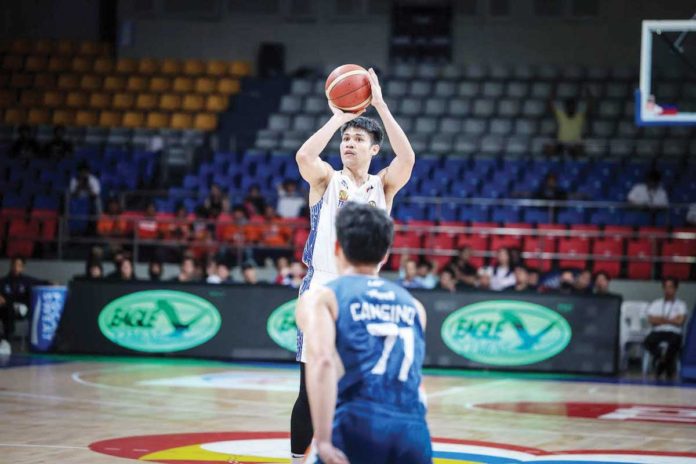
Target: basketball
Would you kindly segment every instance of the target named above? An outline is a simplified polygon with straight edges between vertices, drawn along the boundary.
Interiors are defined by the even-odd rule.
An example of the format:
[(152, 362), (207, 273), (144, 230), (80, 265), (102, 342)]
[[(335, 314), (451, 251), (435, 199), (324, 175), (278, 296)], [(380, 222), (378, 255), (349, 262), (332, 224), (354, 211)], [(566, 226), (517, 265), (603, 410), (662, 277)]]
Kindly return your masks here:
[(353, 64), (347, 64), (338, 67), (331, 72), (326, 81), (325, 88), (326, 95), (329, 101), (335, 106), (343, 111), (356, 113), (367, 107), (371, 101), (371, 88), (367, 70), (360, 66)]

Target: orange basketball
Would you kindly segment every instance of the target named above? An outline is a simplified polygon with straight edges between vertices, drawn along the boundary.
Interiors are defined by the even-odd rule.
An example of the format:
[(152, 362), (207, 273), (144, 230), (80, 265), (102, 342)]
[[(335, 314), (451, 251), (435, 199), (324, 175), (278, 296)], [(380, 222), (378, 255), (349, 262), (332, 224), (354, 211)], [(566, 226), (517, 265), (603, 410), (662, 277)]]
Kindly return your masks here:
[(368, 76), (368, 71), (359, 65), (351, 64), (347, 64), (338, 67), (331, 72), (326, 81), (325, 87), (326, 95), (330, 102), (335, 106), (344, 111), (356, 113), (367, 107), (371, 101), (371, 88)]

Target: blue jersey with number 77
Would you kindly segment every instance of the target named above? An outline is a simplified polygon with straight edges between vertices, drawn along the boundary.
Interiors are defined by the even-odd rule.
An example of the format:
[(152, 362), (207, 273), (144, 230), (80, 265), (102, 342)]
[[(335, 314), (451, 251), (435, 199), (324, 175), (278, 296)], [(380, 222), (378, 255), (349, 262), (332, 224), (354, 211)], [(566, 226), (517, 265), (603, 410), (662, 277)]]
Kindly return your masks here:
[(335, 293), (338, 305), (338, 316), (336, 322), (336, 347), (346, 372), (339, 382), (337, 408), (353, 401), (366, 401), (379, 404), (383, 407), (393, 408), (403, 413), (425, 416), (425, 408), (419, 396), (425, 347), (424, 335), (415, 300), (408, 291), (396, 284), (378, 277), (363, 275), (345, 275), (325, 285)]

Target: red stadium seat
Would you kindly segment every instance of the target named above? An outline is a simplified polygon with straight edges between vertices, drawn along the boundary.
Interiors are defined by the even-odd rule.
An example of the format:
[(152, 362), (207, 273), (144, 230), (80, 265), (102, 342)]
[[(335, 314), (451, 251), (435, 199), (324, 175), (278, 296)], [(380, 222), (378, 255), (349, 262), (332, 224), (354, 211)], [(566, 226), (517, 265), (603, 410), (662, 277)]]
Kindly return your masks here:
[[(690, 243), (685, 240), (681, 241), (670, 241), (662, 243), (661, 254), (662, 257), (694, 257), (693, 253), (690, 254)], [(662, 277), (675, 277), (679, 279), (689, 279), (691, 265), (687, 263), (662, 262)]]
[[(610, 257), (621, 257), (623, 254), (622, 242), (620, 242), (610, 238), (595, 240), (592, 247), (592, 254)], [(603, 260), (599, 258), (595, 258), (594, 262), (593, 271), (596, 273), (600, 271), (606, 272), (610, 277), (615, 278), (619, 276), (621, 268), (621, 260)]]
[(597, 237), (597, 232), (599, 232), (599, 226), (595, 225), (585, 224), (576, 224), (574, 225), (570, 225), (570, 232), (587, 232), (587, 235), (574, 235), (575, 238), (579, 238), (585, 240), (589, 240)]
[[(443, 233), (439, 233), (425, 237), (425, 244), (424, 248), (428, 250), (453, 250), (455, 247), (455, 237), (451, 234)], [(435, 263), (436, 267), (435, 271), (438, 272), (452, 259), (453, 255), (441, 255), (429, 254), (427, 257), (428, 261)]]
[(28, 257), (32, 256), (35, 246), (35, 242), (39, 237), (39, 223), (34, 219), (28, 220), (24, 218), (11, 218), (8, 230), (8, 238), (6, 252), (7, 256), (17, 256)]
[(499, 227), (498, 223), (494, 222), (472, 222), (471, 225), (472, 230), (471, 235), (483, 237), (487, 238), (492, 236), (495, 232), (484, 231), (486, 232), (479, 231), (479, 229), (494, 229)]
[[(556, 253), (557, 241), (558, 240), (545, 237), (530, 237), (525, 238), (523, 242), (523, 252), (530, 253)], [(526, 258), (525, 262), (528, 267), (536, 269), (543, 272), (551, 271), (553, 259), (530, 258)]]
[[(397, 232), (395, 235), (392, 249), (409, 248), (416, 249), (420, 249), (422, 241), (421, 236), (415, 232), (410, 231), (406, 232)], [(398, 270), (401, 263), (402, 252), (390, 251), (389, 267), (393, 270)]]
[[(646, 258), (654, 254), (651, 241), (647, 239), (636, 239), (628, 242), (626, 254), (628, 258)], [(648, 261), (641, 262), (629, 260), (627, 268), (627, 276), (631, 279), (650, 279), (652, 276), (652, 263)]]
[[(585, 255), (589, 253), (589, 244), (588, 240), (573, 237), (569, 238), (560, 239), (558, 243), (558, 254), (577, 255)], [(564, 258), (559, 260), (559, 267), (562, 269), (568, 268), (577, 269), (587, 269), (587, 260), (583, 258), (578, 259)]]

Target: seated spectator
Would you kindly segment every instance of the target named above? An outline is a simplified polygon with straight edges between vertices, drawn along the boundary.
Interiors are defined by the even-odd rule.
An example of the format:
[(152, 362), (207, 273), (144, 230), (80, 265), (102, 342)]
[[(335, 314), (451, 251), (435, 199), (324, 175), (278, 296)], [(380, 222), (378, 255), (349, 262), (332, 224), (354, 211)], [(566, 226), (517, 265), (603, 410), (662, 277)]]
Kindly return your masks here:
[(496, 265), (490, 267), (491, 283), (491, 289), (498, 291), (514, 286), (516, 282), (515, 279), (515, 275), (511, 266), (509, 250), (503, 247), (498, 250), (497, 255), (497, 260)]
[(426, 260), (423, 259), (418, 262), (417, 267), (417, 274), (415, 279), (421, 288), (430, 289), (435, 288), (438, 283), (438, 279), (433, 273), (433, 264)]
[(194, 258), (190, 256), (184, 256), (180, 263), (180, 268), (179, 272), (176, 277), (173, 278), (172, 281), (183, 283), (194, 282), (196, 281), (196, 267)]
[(492, 276), (491, 272), (491, 268), (487, 267), (483, 267), (478, 269), (477, 274), (477, 278), (475, 286), (479, 289), (484, 290), (491, 290)]
[(581, 294), (592, 294), (592, 272), (586, 269), (580, 272), (575, 278), (574, 285), (574, 293)]
[(584, 150), (582, 137), (586, 120), (586, 115), (588, 111), (587, 105), (580, 104), (576, 98), (567, 98), (562, 105), (554, 101), (549, 102), (556, 121), (557, 127), (556, 141), (546, 148), (547, 154), (553, 154), (560, 155), (564, 153), (574, 157), (582, 154)]
[(150, 281), (158, 282), (162, 280), (163, 268), (162, 262), (158, 259), (155, 258), (149, 261), (148, 268), (148, 273)]
[(207, 209), (203, 206), (197, 206), (195, 213), (195, 217), (192, 226), (193, 240), (205, 240), (212, 234), (213, 230), (213, 224), (210, 220)]
[(291, 230), (282, 219), (277, 214), (274, 208), (270, 205), (266, 205), (264, 212), (264, 221), (262, 231), (261, 244), (271, 247), (285, 247), (289, 245), (291, 234)]
[(9, 152), (10, 157), (30, 158), (33, 157), (39, 153), (39, 145), (32, 133), (31, 128), (27, 125), (21, 125), (18, 130), (20, 136), (13, 143)]
[(543, 183), (539, 190), (534, 194), (534, 198), (539, 200), (556, 201), (567, 200), (567, 193), (558, 186), (557, 177), (555, 173), (549, 173), (545, 178)]
[(204, 206), (207, 211), (207, 216), (210, 218), (216, 218), (223, 212), (230, 212), (230, 202), (228, 197), (224, 193), (220, 185), (216, 183), (213, 183), (210, 188), (210, 192), (204, 202)]
[(259, 232), (255, 229), (249, 227), (249, 221), (245, 207), (239, 206), (235, 206), (232, 211), (232, 217), (230, 222), (227, 222), (221, 225), (221, 233), (222, 239), (229, 243), (238, 245), (250, 242), (255, 242), (259, 240)]
[(262, 215), (266, 209), (266, 201), (262, 195), (259, 185), (252, 185), (249, 189), (248, 193), (244, 201), (244, 206), (246, 209), (249, 216)]
[(290, 272), (290, 266), (289, 259), (285, 256), (279, 256), (276, 261), (276, 269), (277, 273), (275, 278), (274, 283), (280, 285), (284, 285), (285, 278), (289, 276)]
[(241, 265), (243, 281), (246, 284), (255, 285), (260, 283), (257, 276), (256, 267), (255, 263), (251, 261), (246, 261)]
[(99, 235), (106, 236), (116, 237), (125, 235), (126, 229), (127, 231), (126, 223), (121, 216), (122, 215), (122, 211), (118, 198), (112, 197), (107, 202), (106, 212), (100, 215), (97, 225), (97, 231)]
[(192, 230), (192, 226), (187, 209), (183, 204), (177, 206), (174, 219), (170, 221), (161, 222), (160, 227), (161, 235), (167, 239), (172, 240), (187, 241), (191, 236)]
[(417, 265), (415, 260), (411, 259), (402, 259), (403, 267), (401, 272), (403, 273), (402, 277), (400, 278), (398, 282), (402, 287), (407, 288), (421, 288), (420, 284), (417, 280)]
[(517, 264), (514, 268), (514, 272), (515, 278), (516, 283), (511, 289), (517, 292), (533, 292), (536, 290), (529, 283), (529, 271), (525, 266), (521, 264)]
[(232, 277), (230, 266), (226, 260), (220, 260), (217, 264), (216, 272), (219, 279), (219, 283), (225, 284), (229, 283), (233, 283), (234, 281)]
[(114, 280), (127, 281), (133, 281), (137, 280), (135, 274), (134, 265), (132, 259), (128, 257), (124, 257), (124, 259), (120, 263), (118, 269), (118, 274), (114, 278)]
[(277, 211), (280, 217), (285, 218), (295, 218), (300, 216), (302, 210), (306, 204), (305, 196), (298, 192), (296, 181), (286, 180), (278, 187), (278, 198)]
[(575, 277), (573, 271), (569, 270), (563, 270), (560, 275), (558, 288), (557, 289), (558, 293), (567, 294), (571, 294), (575, 292)]
[(446, 267), (440, 272), (439, 281), (435, 289), (451, 292), (455, 292), (459, 290), (461, 285), (457, 280), (455, 275), (455, 271), (450, 267)]
[(528, 282), (529, 286), (535, 290), (538, 290), (540, 279), (540, 275), (538, 270), (530, 268), (528, 268)]
[(112, 262), (114, 269), (111, 273), (106, 276), (109, 279), (113, 279), (118, 278), (120, 271), (119, 272), (121, 262), (126, 258), (126, 254), (123, 250), (117, 249), (113, 253), (112, 258)]
[(138, 221), (136, 227), (137, 236), (141, 239), (148, 240), (153, 240), (159, 238), (159, 232), (158, 223), (156, 217), (157, 211), (154, 202), (149, 202), (147, 205), (143, 215)]
[(469, 286), (475, 286), (477, 275), (477, 269), (470, 261), (472, 247), (466, 246), (460, 250), (458, 256), (454, 257), (447, 266), (455, 272), (455, 276), (458, 281)]
[(598, 295), (608, 295), (612, 294), (609, 289), (610, 283), (610, 276), (606, 273), (602, 271), (596, 273), (594, 280), (594, 293)]
[(83, 161), (77, 168), (77, 175), (71, 179), (69, 187), (69, 192), (71, 196), (89, 198), (91, 203), (90, 208), (92, 214), (101, 214), (102, 210), (100, 195), (101, 193), (101, 185), (98, 179), (91, 173), (89, 164)]
[(659, 171), (653, 169), (646, 175), (645, 182), (634, 185), (628, 194), (627, 199), (633, 205), (637, 206), (654, 208), (667, 207), (669, 204), (668, 196), (665, 190), (660, 184), (661, 178)]
[(659, 378), (664, 372), (668, 379), (672, 379), (676, 372), (676, 363), (682, 343), (682, 332), (687, 313), (685, 301), (675, 298), (679, 284), (677, 279), (667, 277), (663, 279), (662, 284), (664, 296), (652, 302), (647, 311), (648, 319), (652, 327), (651, 331), (644, 341), (644, 346), (651, 354), (656, 377)]
[(103, 267), (100, 261), (90, 259), (86, 261), (85, 270), (85, 274), (76, 276), (81, 279), (94, 280), (99, 280), (104, 277), (103, 272)]
[(305, 272), (305, 268), (300, 262), (294, 261), (290, 266), (290, 270), (289, 274), (285, 277), (282, 283), (283, 285), (298, 289), (301, 287), (304, 278)]
[(54, 134), (53, 139), (44, 146), (43, 151), (44, 156), (53, 159), (59, 160), (73, 153), (73, 144), (65, 139), (65, 126), (59, 125), (54, 127)]
[(9, 342), (14, 333), (16, 320), (28, 317), (30, 304), (31, 292), (32, 287), (37, 286), (50, 284), (47, 281), (24, 274), (24, 270), (26, 262), (24, 258), (18, 257), (14, 257), (10, 259), (10, 266), (8, 274), (4, 277), (0, 279), (0, 321), (2, 321), (3, 333), (0, 337), (0, 352), (10, 354), (11, 348)]

